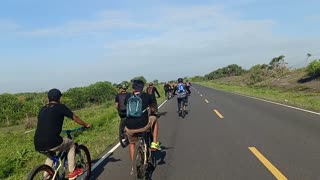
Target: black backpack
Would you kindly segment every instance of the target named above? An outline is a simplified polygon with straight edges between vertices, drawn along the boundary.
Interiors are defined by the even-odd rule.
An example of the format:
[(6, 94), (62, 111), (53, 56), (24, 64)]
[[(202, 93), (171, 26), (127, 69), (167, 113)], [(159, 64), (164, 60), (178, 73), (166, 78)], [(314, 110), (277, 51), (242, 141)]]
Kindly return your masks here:
[(127, 93), (122, 93), (120, 94), (119, 95), (119, 110), (122, 111), (126, 111), (126, 107), (127, 108), (125, 104), (125, 100), (127, 96)]

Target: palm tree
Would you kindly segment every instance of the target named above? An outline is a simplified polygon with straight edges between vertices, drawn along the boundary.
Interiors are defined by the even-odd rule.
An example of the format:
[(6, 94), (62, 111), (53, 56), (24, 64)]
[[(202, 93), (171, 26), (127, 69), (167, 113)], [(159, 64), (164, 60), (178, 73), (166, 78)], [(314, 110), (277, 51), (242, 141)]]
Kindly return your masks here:
[(306, 64), (307, 65), (309, 59), (312, 55), (313, 54), (307, 53)]

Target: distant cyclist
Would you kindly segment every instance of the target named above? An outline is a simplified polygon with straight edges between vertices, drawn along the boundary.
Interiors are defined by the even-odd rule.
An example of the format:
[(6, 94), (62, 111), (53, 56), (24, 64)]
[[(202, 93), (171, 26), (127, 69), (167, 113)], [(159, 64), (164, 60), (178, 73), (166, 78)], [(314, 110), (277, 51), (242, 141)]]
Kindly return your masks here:
[(129, 85), (125, 83), (121, 83), (121, 85), (120, 83), (118, 87), (119, 89), (119, 93), (116, 95), (115, 100), (115, 106), (118, 111), (118, 113), (121, 119), (127, 118), (126, 117), (126, 113), (127, 115), (126, 109), (125, 100), (129, 95), (130, 97), (130, 93), (127, 93), (128, 86)]
[(189, 96), (191, 93), (190, 87), (192, 86), (190, 82), (188, 81), (190, 80), (186, 80), (185, 86), (186, 84), (186, 91), (187, 89)]
[(170, 94), (168, 93), (172, 93), (170, 91), (170, 84), (169, 83), (165, 83), (164, 87), (165, 95), (168, 99), (170, 98)]
[(178, 79), (178, 83), (174, 91), (174, 94), (177, 94), (178, 110), (180, 116), (181, 114), (181, 102), (184, 101), (186, 106), (188, 102), (187, 90), (186, 86), (183, 82), (183, 80), (184, 79), (180, 78)]
[(155, 87), (153, 82), (150, 82), (148, 87), (147, 87), (146, 91), (150, 96), (151, 94), (151, 96), (156, 104), (155, 105), (156, 110), (156, 114), (158, 113), (158, 109), (157, 100), (155, 95), (156, 93), (159, 99), (160, 97), (160, 95), (156, 87)]

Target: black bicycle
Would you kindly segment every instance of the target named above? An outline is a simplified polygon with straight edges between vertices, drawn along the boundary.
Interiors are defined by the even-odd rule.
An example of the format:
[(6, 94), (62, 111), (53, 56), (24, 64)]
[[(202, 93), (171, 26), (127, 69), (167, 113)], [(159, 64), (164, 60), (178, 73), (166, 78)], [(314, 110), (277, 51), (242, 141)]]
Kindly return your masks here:
[(172, 98), (172, 92), (171, 91), (167, 91), (166, 94), (166, 96), (167, 100), (168, 100)]
[(129, 143), (127, 135), (125, 133), (125, 122), (126, 118), (121, 118), (121, 120), (119, 126), (119, 141), (121, 145), (123, 148), (127, 147)]
[(153, 140), (152, 131), (152, 129), (149, 130), (145, 132), (137, 133), (138, 138), (138, 142), (135, 149), (135, 153), (133, 163), (133, 173), (134, 179), (142, 179), (146, 180), (151, 178), (152, 171), (156, 168), (156, 157), (155, 155), (156, 151), (152, 150), (151, 149), (151, 144)]
[[(47, 166), (49, 165), (43, 164), (39, 165), (32, 170), (29, 174), (27, 180), (62, 180), (66, 178), (66, 172), (68, 164), (67, 161), (67, 157), (68, 151), (60, 151), (56, 156), (56, 152), (50, 151), (46, 151), (42, 152), (39, 152), (46, 155), (50, 157), (53, 161), (53, 167)], [(91, 171), (91, 159), (89, 151), (87, 147), (81, 144), (79, 146), (76, 142), (75, 145), (75, 160), (76, 168), (83, 168), (85, 171), (83, 177), (83, 179), (88, 180), (90, 179)], [(87, 128), (83, 127), (73, 129), (69, 130), (63, 130), (62, 132), (66, 133), (68, 138), (72, 139), (71, 133), (77, 131), (82, 131)]]

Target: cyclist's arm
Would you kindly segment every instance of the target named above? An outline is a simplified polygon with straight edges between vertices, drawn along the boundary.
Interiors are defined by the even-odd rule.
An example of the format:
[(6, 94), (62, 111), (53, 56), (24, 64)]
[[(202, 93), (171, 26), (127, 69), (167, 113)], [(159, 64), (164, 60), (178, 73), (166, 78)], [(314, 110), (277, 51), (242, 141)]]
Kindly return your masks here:
[(115, 108), (118, 109), (119, 103), (119, 95), (117, 94), (115, 98)]
[(74, 113), (72, 119), (78, 124), (83, 126), (87, 128), (88, 128), (92, 125), (86, 123), (80, 118), (76, 115)]
[(157, 93), (158, 97), (160, 97), (160, 95), (157, 89), (157, 88), (154, 87), (155, 92)]

